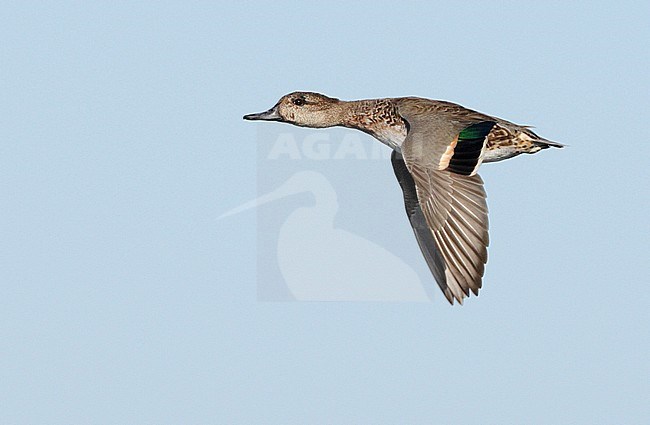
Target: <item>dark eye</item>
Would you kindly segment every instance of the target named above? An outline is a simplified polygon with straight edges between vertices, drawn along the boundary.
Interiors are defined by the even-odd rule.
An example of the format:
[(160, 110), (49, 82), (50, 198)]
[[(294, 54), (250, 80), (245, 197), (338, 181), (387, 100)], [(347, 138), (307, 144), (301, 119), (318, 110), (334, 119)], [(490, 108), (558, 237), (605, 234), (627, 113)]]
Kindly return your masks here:
[(292, 103), (297, 106), (303, 106), (305, 104), (305, 100), (302, 98), (297, 98), (293, 99)]

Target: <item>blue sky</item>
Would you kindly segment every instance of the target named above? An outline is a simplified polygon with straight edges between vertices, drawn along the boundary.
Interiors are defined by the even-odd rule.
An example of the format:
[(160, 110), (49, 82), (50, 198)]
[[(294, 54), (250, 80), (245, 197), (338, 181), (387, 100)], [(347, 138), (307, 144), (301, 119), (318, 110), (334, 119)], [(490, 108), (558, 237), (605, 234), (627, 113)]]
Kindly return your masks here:
[[(648, 2), (375, 2), (313, 4), (276, 1), (227, 5), (214, 2), (6, 3), (1, 7), (0, 208), (0, 422), (16, 424), (113, 423), (382, 423), (517, 424), (521, 423), (644, 424), (650, 420), (650, 323), (647, 269), (650, 147), (645, 133), (649, 111)], [(571, 146), (482, 167), (490, 209), (491, 242), (484, 291), (461, 307), (450, 307), (437, 292), (431, 302), (259, 302), (260, 267), (276, 260), (265, 256), (259, 239), (275, 229), (257, 226), (259, 219), (311, 201), (304, 196), (220, 220), (219, 215), (270, 190), (257, 153), (264, 125), (241, 121), (242, 114), (266, 110), (282, 95), (303, 88), (346, 99), (415, 95), (448, 100), (522, 124), (534, 124), (541, 135)], [(340, 190), (336, 227), (362, 235), (401, 256), (421, 276), (427, 276), (401, 205), (401, 193), (388, 161), (374, 160), (357, 167), (325, 160), (319, 167)], [(285, 178), (286, 164), (280, 162), (275, 179)]]

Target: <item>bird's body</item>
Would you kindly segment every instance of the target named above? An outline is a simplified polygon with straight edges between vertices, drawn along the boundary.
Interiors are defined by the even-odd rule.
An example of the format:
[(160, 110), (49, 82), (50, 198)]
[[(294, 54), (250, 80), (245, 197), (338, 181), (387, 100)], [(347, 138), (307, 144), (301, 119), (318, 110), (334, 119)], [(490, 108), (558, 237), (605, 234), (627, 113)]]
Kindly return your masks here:
[(534, 153), (550, 146), (561, 147), (562, 145), (543, 139), (531, 131), (529, 127), (517, 125), (505, 120), (480, 113), (463, 107), (455, 103), (414, 97), (405, 97), (367, 100), (348, 102), (350, 115), (345, 121), (344, 126), (359, 129), (371, 135), (384, 144), (399, 152), (407, 134), (407, 129), (405, 121), (398, 113), (398, 105), (409, 104), (428, 112), (433, 113), (446, 117), (450, 120), (469, 122), (493, 121), (497, 123), (488, 135), (485, 156), (482, 162), (494, 162), (510, 158), (522, 153)]
[(296, 92), (285, 96), (271, 109), (265, 113), (246, 115), (245, 119), (288, 122), (295, 125), (318, 128), (336, 126), (348, 127), (366, 132), (393, 149), (392, 160), (393, 167), (404, 194), (406, 211), (419, 245), (433, 275), (449, 302), (453, 304), (454, 299), (460, 302), (472, 292), (478, 295), (487, 257), (488, 227), (486, 198), (481, 178), (476, 174), (482, 163), (499, 161), (525, 153), (532, 154), (549, 147), (562, 147), (563, 145), (541, 138), (527, 127), (471, 110), (450, 102), (413, 97), (374, 99), (346, 102), (309, 92)]

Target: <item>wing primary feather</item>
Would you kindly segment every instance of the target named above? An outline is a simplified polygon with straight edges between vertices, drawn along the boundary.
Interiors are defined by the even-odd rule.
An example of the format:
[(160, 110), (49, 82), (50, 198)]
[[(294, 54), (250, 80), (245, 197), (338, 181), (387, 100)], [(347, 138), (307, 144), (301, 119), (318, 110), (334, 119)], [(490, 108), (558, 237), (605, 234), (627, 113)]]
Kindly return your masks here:
[(460, 287), (465, 294), (469, 295), (468, 291), (469, 287), (468, 283), (469, 279), (469, 273), (466, 272), (463, 267), (460, 260), (456, 257), (456, 253), (449, 246), (442, 232), (437, 231), (433, 233), (436, 235), (436, 239), (445, 259), (448, 264), (450, 270), (453, 274)]
[(442, 231), (443, 239), (447, 245), (449, 250), (453, 255), (456, 261), (459, 266), (459, 270), (464, 277), (467, 286), (472, 286), (477, 275), (480, 275), (471, 262), (468, 255), (462, 249), (462, 247), (458, 244), (456, 239), (452, 233), (450, 228), (446, 226)]

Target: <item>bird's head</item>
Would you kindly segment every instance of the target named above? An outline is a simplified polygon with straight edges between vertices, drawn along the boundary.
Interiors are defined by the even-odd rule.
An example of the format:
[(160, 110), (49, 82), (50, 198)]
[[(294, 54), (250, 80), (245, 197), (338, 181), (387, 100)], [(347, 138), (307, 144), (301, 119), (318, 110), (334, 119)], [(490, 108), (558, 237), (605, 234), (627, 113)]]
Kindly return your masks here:
[(337, 99), (328, 97), (321, 94), (310, 92), (294, 92), (284, 96), (277, 102), (275, 106), (265, 112), (245, 115), (243, 118), (247, 120), (259, 120), (284, 122), (300, 126), (318, 128), (329, 127), (340, 124), (342, 113), (341, 105), (344, 103)]

